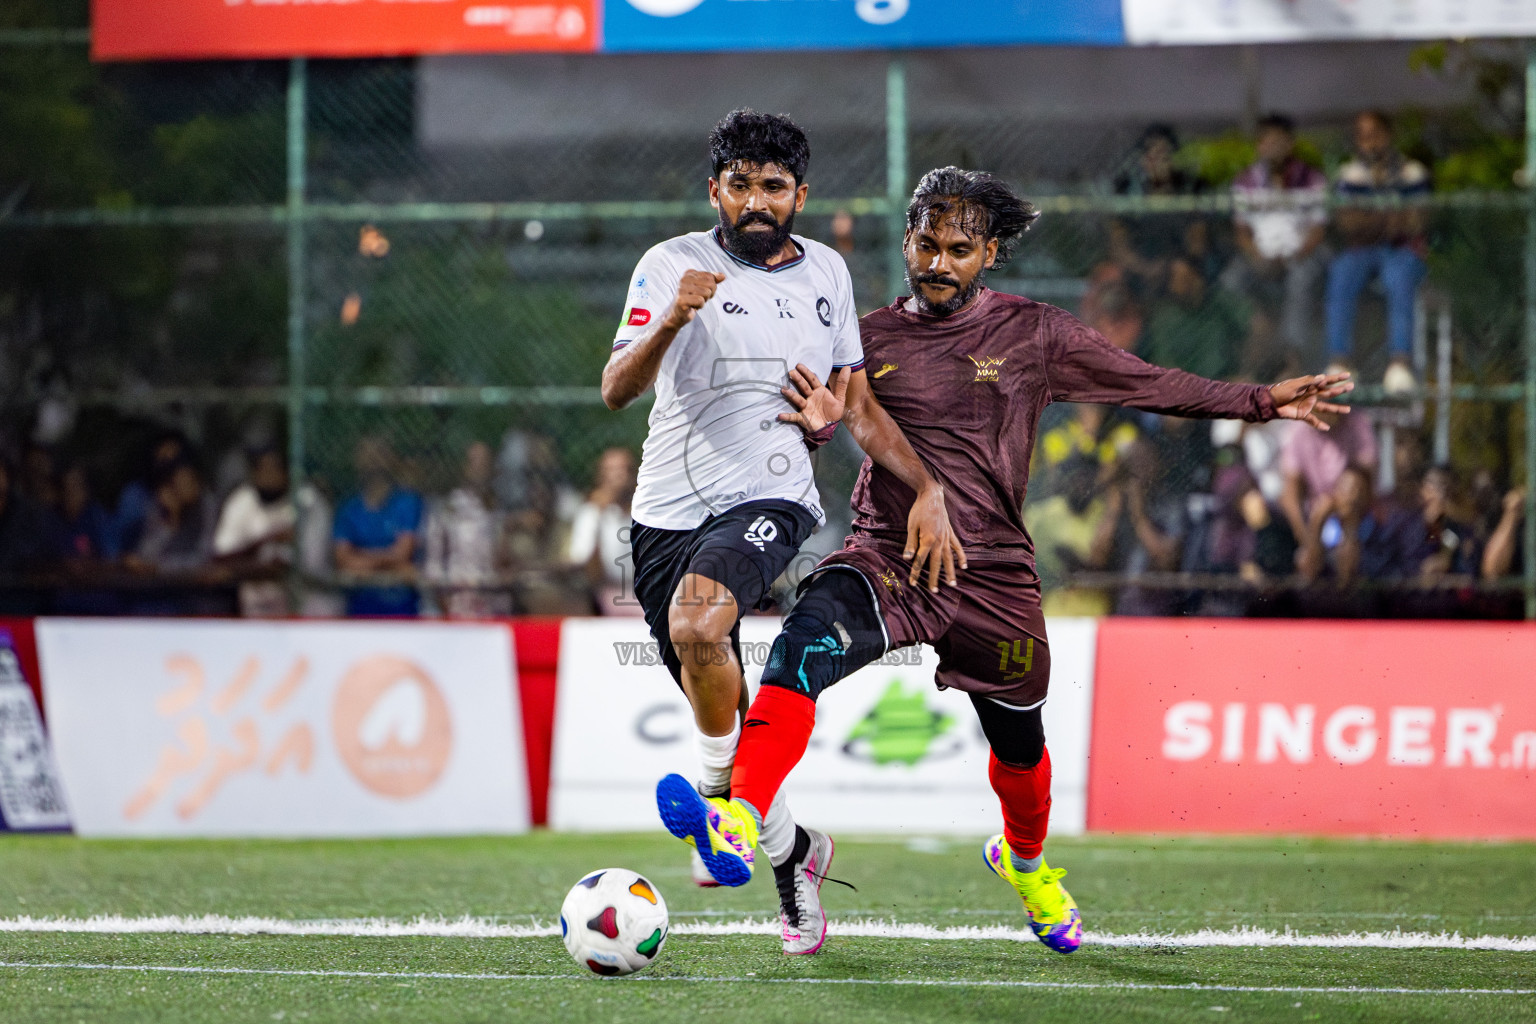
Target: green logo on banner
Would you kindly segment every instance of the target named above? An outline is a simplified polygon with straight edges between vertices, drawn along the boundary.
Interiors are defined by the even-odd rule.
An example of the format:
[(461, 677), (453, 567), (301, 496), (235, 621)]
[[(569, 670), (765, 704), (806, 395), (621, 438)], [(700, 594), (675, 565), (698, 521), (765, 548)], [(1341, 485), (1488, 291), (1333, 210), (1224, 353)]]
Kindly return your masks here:
[(878, 765), (901, 764), (911, 767), (934, 752), (935, 742), (946, 736), (956, 724), (953, 716), (928, 708), (922, 690), (908, 690), (899, 679), (892, 681), (875, 705), (850, 733), (843, 747), (844, 754), (869, 760)]

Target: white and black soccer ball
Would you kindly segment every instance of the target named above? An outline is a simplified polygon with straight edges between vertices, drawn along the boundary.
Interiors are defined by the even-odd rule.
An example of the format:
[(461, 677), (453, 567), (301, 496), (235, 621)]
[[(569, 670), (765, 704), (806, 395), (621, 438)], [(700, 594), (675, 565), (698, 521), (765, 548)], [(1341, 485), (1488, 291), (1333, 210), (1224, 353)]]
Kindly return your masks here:
[(578, 964), (596, 974), (606, 976), (628, 975), (644, 968), (658, 957), (667, 937), (669, 921), (667, 907), (659, 891), (645, 877), (627, 869), (611, 868), (590, 872), (571, 889), (561, 906), (560, 927), (566, 948)]

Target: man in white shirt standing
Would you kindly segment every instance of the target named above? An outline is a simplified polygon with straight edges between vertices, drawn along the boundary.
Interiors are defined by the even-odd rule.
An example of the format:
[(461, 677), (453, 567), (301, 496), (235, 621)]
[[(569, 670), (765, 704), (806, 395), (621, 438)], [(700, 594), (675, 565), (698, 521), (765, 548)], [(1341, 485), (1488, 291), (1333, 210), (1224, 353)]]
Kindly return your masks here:
[[(794, 217), (805, 205), (809, 146), (803, 131), (786, 117), (737, 109), (711, 131), (709, 197), (721, 220), (716, 228), (668, 239), (645, 254), (632, 277), (626, 309), (601, 386), (606, 405), (618, 410), (656, 386), (633, 506), (635, 590), (663, 659), (694, 708), (697, 740), (705, 772), (697, 788), (705, 796), (725, 795), (748, 701), (737, 644), (741, 616), (765, 605), (769, 588), (824, 516), (812, 477), (809, 446), (830, 439), (833, 421), (808, 443), (805, 404), (793, 383), (829, 381), (832, 395), (846, 396), (846, 420), (860, 447), (913, 491), (906, 546), (914, 586), (926, 566), (928, 588), (955, 582), (955, 564), (964, 562), (945, 509), (943, 488), (934, 480), (867, 387), (850, 277), (841, 256), (828, 247), (791, 233)], [(815, 953), (826, 935), (818, 890), (833, 854), (828, 836), (796, 826), (779, 799), (764, 819), (761, 842), (775, 868), (785, 953)], [(712, 848), (706, 833), (694, 848), (719, 883), (740, 884), (743, 863), (750, 874), (750, 844), (741, 836), (736, 857)], [(658, 790), (659, 811), (671, 826), (670, 797)]]

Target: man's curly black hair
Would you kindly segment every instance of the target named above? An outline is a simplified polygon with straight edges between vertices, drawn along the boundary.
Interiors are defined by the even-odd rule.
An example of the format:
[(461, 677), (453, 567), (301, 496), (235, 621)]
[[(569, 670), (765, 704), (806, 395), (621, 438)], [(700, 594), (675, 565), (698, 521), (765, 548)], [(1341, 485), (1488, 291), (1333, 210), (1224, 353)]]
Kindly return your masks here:
[(907, 212), (907, 227), (909, 231), (932, 225), (954, 212), (962, 229), (973, 238), (998, 241), (998, 252), (994, 267), (1001, 267), (1010, 259), (1024, 233), (1040, 215), (1031, 203), (1019, 197), (1008, 184), (988, 173), (949, 166), (928, 171), (917, 185)]
[(809, 165), (810, 149), (805, 132), (786, 115), (761, 114), (750, 109), (738, 109), (732, 111), (713, 127), (709, 137), (709, 143), (713, 174), (717, 179), (728, 166), (738, 161), (757, 167), (773, 163), (790, 172), (794, 177), (797, 188), (803, 182)]

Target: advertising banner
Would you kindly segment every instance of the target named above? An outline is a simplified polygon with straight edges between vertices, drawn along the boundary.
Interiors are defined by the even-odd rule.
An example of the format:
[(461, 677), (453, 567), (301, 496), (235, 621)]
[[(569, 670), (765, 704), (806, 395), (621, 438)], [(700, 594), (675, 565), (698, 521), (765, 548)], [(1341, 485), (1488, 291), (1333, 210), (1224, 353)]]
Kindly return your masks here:
[(1372, 834), (1424, 838), (1536, 837), (1536, 687), (1531, 686), (1531, 666), (1536, 663), (1536, 630), (1508, 623), (1273, 622), (1106, 619), (1100, 624), (1087, 826), (1095, 830)]
[(596, 48), (599, 28), (598, 0), (263, 0), (92, 0), (92, 46), (95, 59), (256, 58), (376, 56), (489, 51), (590, 51)]
[(946, 0), (778, 0), (768, 3), (733, 0), (604, 0), (604, 51), (699, 51), (788, 49), (889, 48), (1040, 43), (1113, 44), (1123, 43), (1120, 0), (1079, 0), (1070, 4), (1052, 0), (973, 0), (960, 6)]
[(528, 793), (510, 638), (504, 626), (382, 622), (314, 623), (40, 619), (37, 628), (49, 725), (78, 833), (89, 836), (358, 836), (521, 832), (529, 826)]
[(1125, 35), (1131, 44), (1228, 44), (1340, 39), (1425, 39), (1527, 36), (1536, 34), (1536, 0), (1124, 0)]
[[(987, 778), (987, 746), (967, 695), (956, 690), (938, 691), (932, 681), (938, 658), (925, 646), (895, 652), (828, 689), (818, 702), (817, 724), (806, 756), (785, 785), (794, 814), (807, 823), (846, 832), (981, 835), (1001, 829), (1000, 810)], [(698, 777), (691, 710), (667, 671), (642, 621), (577, 620), (564, 623), (556, 720), (550, 819), (553, 828), (575, 830), (658, 829), (654, 784), (668, 772)], [(1093, 620), (1059, 620), (1049, 623), (1053, 677), (1044, 719), (1055, 774), (1051, 828), (1061, 834), (1083, 831), (1095, 632)], [(742, 625), (742, 653), (749, 685), (755, 689), (780, 622), (767, 618), (747, 618)]]
[(70, 821), (59, 776), (40, 717), (33, 691), (25, 677), (9, 631), (0, 630), (0, 830), (68, 829)]

